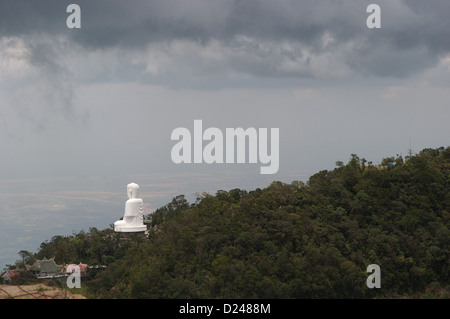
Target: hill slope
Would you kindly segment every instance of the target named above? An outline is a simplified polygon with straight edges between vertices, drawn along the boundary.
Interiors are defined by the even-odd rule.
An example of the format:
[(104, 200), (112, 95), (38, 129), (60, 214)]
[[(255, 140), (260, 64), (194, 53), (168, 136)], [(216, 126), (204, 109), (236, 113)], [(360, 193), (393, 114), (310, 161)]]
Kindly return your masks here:
[[(425, 149), (405, 162), (402, 158), (383, 160), (384, 164), (393, 160), (398, 164), (394, 167), (374, 166), (353, 154), (347, 165), (337, 162), (337, 168), (331, 171), (322, 171), (311, 177), (307, 184), (295, 182), (289, 185), (274, 181), (269, 187), (248, 192), (243, 190), (219, 191), (213, 196), (205, 194), (190, 206), (181, 195), (153, 214), (154, 227), (148, 238), (127, 251), (125, 255), (109, 265), (108, 270), (87, 283), (91, 297), (146, 298), (363, 298), (408, 296), (449, 297), (450, 197), (450, 148)], [(382, 289), (368, 289), (366, 285), (367, 274), (366, 269), (369, 264), (379, 264), (382, 275)]]
[[(312, 176), (307, 183), (295, 182), (288, 184), (274, 182), (265, 189), (220, 191), (214, 195), (204, 194), (193, 204), (189, 204), (181, 194), (152, 214), (153, 225), (148, 238), (134, 234), (122, 237), (111, 229), (100, 230), (92, 228), (72, 236), (56, 236), (43, 243), (36, 255), (21, 250), (24, 261), (31, 265), (35, 259), (54, 257), (57, 264), (80, 263), (109, 265), (106, 271), (92, 271), (82, 281), (82, 290), (88, 297), (99, 298), (305, 298), (450, 297), (450, 147), (435, 149), (426, 149), (405, 161), (401, 157), (383, 159), (381, 166), (375, 166), (353, 154), (348, 164), (337, 162), (334, 170), (320, 172)], [(370, 289), (366, 287), (367, 267), (371, 264), (379, 264), (381, 271), (381, 289)], [(388, 167), (388, 162), (396, 162), (395, 167)], [(22, 282), (29, 282), (31, 278), (23, 277)]]

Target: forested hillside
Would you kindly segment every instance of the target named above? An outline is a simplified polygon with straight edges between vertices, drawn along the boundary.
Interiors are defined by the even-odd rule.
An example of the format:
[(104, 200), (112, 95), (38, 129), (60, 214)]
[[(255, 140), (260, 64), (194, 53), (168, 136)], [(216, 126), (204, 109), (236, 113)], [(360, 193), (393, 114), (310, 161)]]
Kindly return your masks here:
[[(68, 247), (64, 258), (76, 261), (108, 263), (108, 269), (85, 283), (89, 297), (104, 298), (311, 298), (450, 297), (450, 229), (450, 148), (426, 149), (406, 160), (401, 157), (384, 159), (381, 165), (376, 166), (353, 154), (348, 163), (337, 162), (334, 170), (320, 172), (312, 176), (307, 183), (295, 182), (288, 184), (274, 182), (265, 189), (218, 191), (215, 195), (203, 194), (191, 205), (180, 195), (152, 215), (153, 225), (148, 238), (121, 239), (111, 229), (56, 239), (42, 245), (39, 256), (49, 255), (54, 240), (60, 240), (59, 247)], [(369, 264), (378, 264), (381, 269), (381, 289), (370, 289), (365, 285), (368, 274), (365, 270)]]

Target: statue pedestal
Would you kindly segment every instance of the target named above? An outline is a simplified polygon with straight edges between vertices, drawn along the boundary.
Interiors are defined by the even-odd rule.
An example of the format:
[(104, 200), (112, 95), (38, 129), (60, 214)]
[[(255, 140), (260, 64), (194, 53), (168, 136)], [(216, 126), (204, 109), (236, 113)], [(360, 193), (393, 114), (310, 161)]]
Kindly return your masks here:
[(138, 226), (130, 226), (125, 223), (118, 223), (121, 221), (118, 221), (114, 223), (114, 231), (119, 232), (143, 232), (147, 230), (147, 226), (146, 225)]

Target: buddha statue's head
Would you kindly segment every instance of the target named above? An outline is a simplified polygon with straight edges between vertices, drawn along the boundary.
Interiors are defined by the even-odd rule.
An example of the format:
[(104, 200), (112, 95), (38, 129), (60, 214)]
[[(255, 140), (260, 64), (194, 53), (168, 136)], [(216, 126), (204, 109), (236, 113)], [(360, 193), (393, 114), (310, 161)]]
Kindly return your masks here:
[(127, 185), (127, 194), (129, 199), (136, 198), (138, 198), (139, 194), (139, 185), (135, 183), (131, 183)]

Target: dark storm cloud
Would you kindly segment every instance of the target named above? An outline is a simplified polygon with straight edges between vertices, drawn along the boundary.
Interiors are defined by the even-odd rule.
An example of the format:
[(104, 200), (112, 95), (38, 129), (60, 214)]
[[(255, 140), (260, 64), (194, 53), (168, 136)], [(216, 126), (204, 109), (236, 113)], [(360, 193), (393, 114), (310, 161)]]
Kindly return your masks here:
[[(412, 0), (398, 1), (379, 0), (375, 2), (382, 7), (382, 29), (371, 30), (366, 27), (367, 5), (375, 1), (325, 0), (320, 1), (268, 0), (175, 0), (153, 1), (83, 0), (71, 1), (46, 0), (42, 1), (26, 0), (18, 1), (2, 0), (0, 6), (0, 29), (3, 36), (64, 36), (88, 50), (115, 48), (130, 50), (146, 48), (155, 44), (177, 40), (191, 41), (200, 46), (206, 46), (213, 41), (218, 41), (234, 55), (221, 60), (223, 67), (256, 76), (293, 77), (315, 77), (320, 71), (317, 66), (323, 63), (366, 75), (404, 77), (436, 64), (440, 56), (448, 53), (450, 49), (450, 39), (448, 33), (450, 21), (446, 15), (450, 10), (450, 2), (441, 0), (427, 1)], [(82, 30), (68, 30), (65, 24), (67, 16), (66, 6), (74, 2), (80, 5), (82, 14)], [(292, 48), (287, 50), (276, 48), (279, 43), (292, 43)], [(244, 43), (242, 37), (250, 39)], [(170, 56), (172, 52), (168, 50), (166, 55)]]

